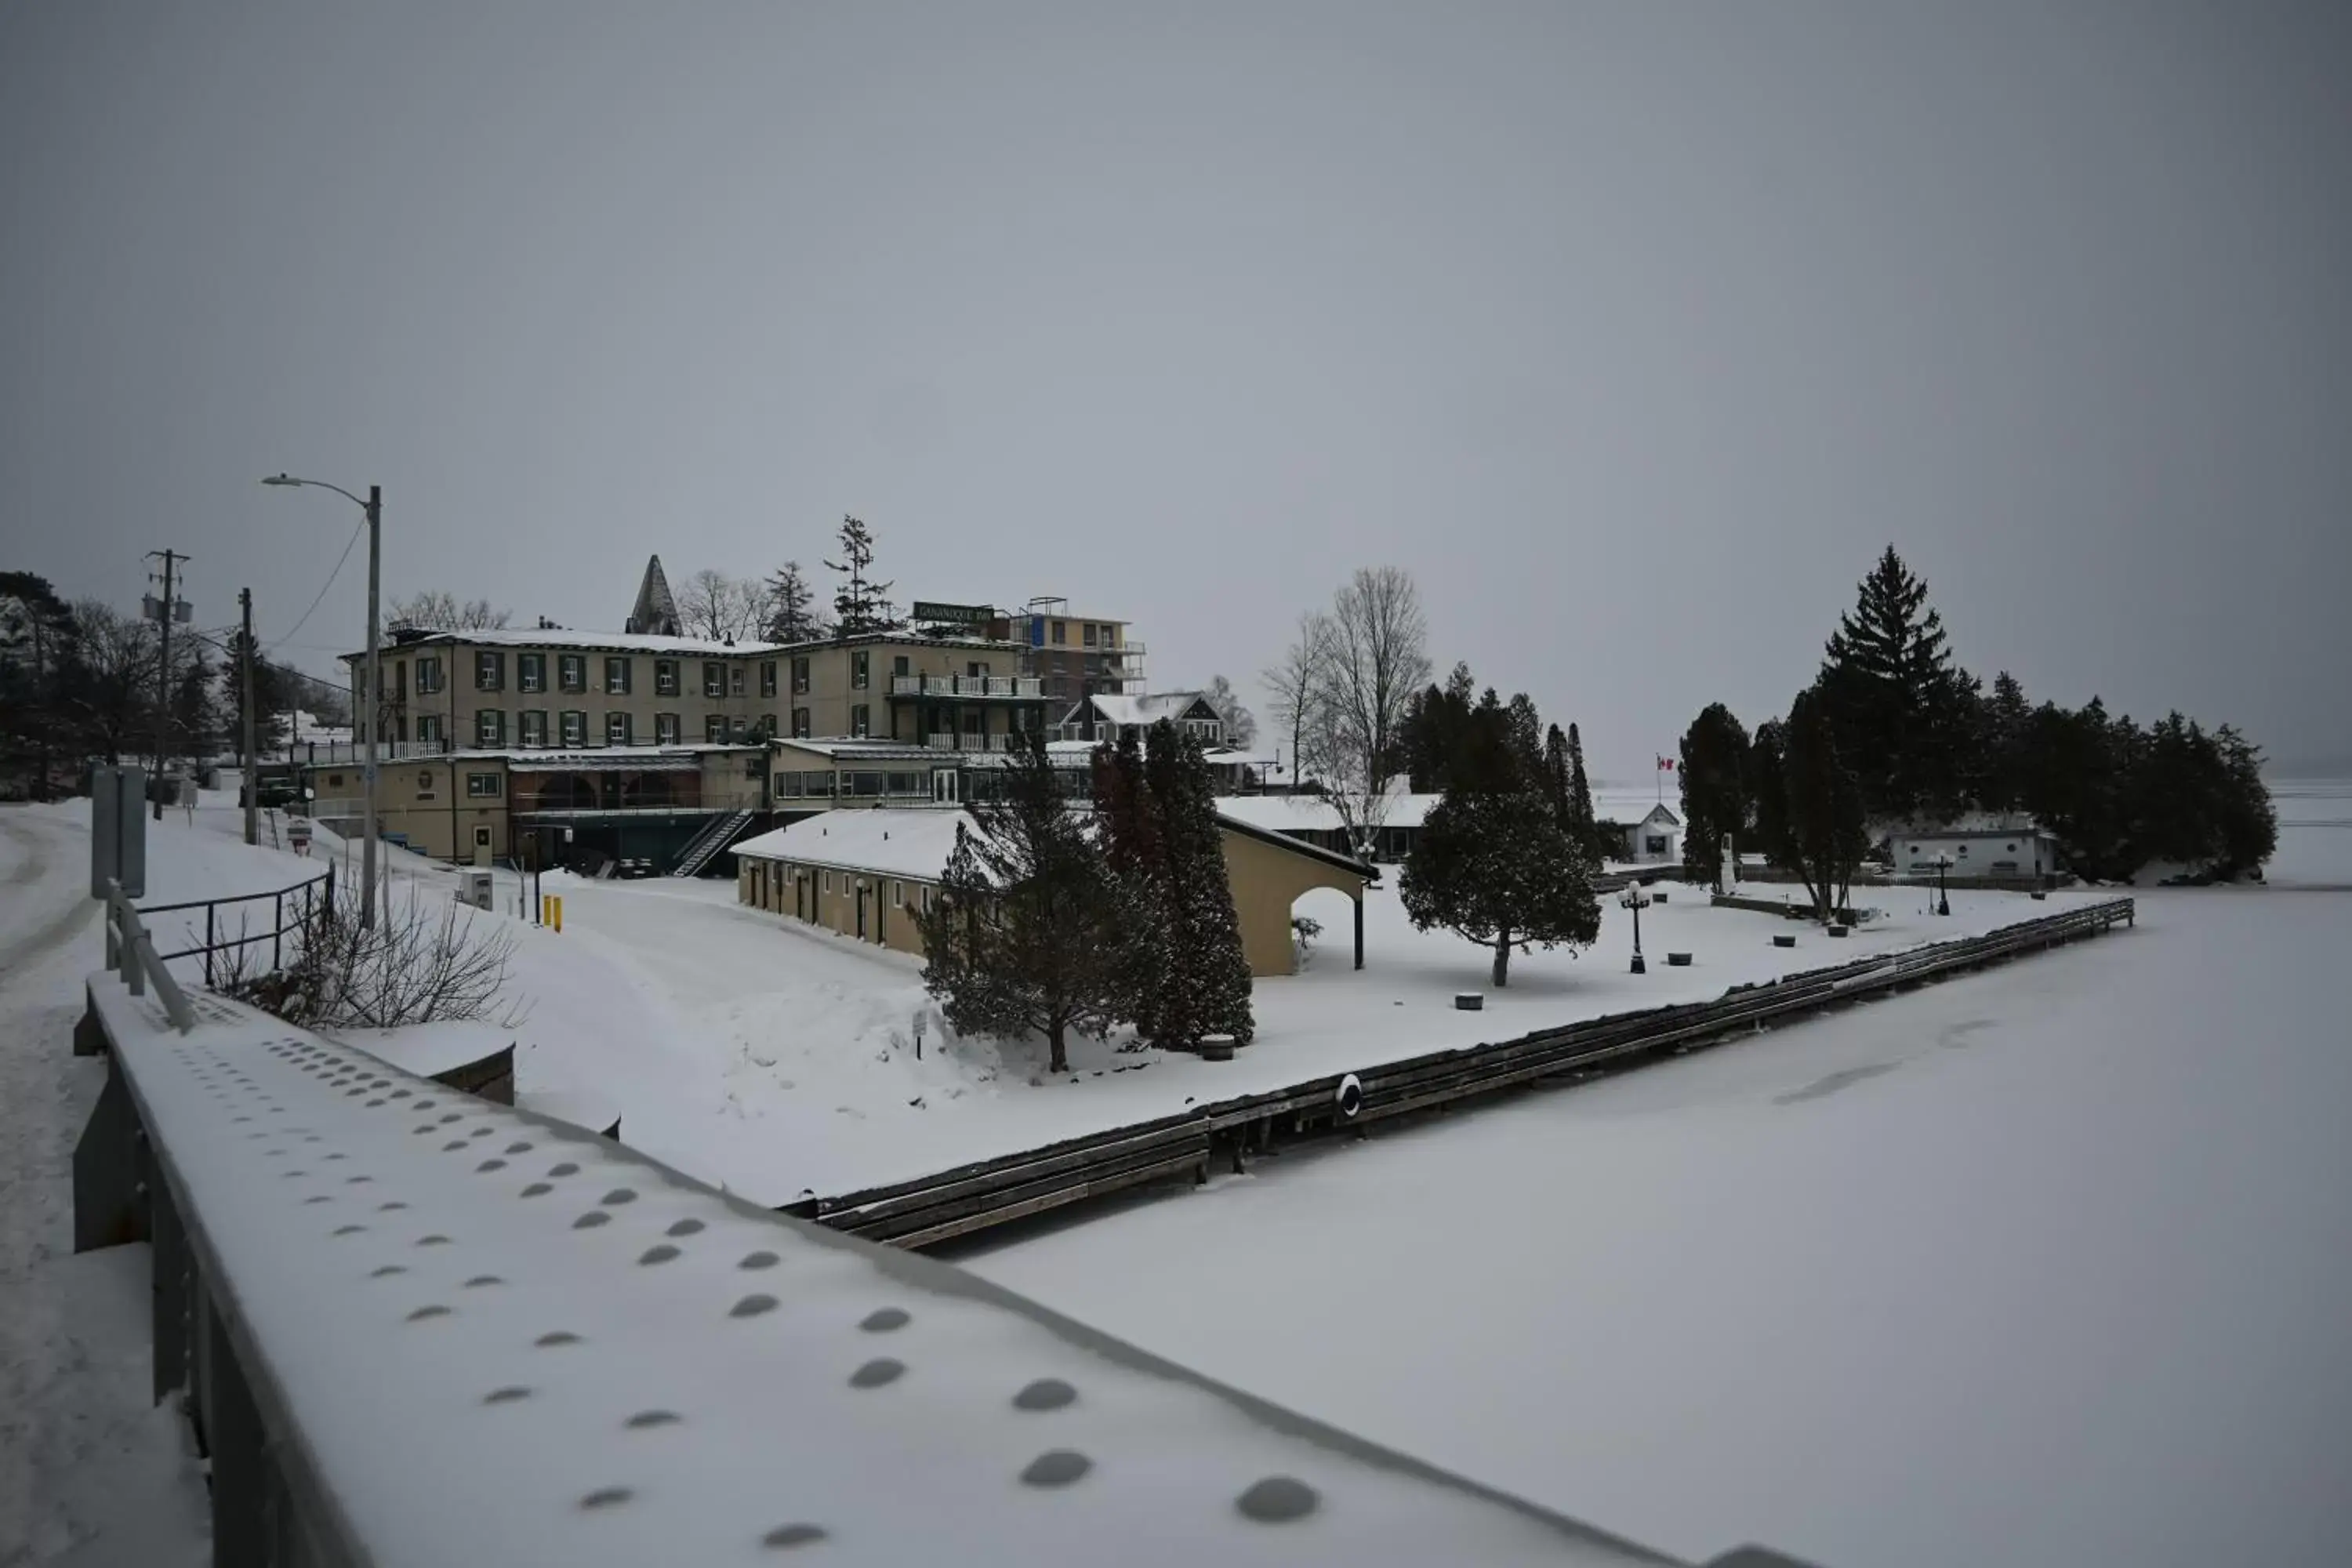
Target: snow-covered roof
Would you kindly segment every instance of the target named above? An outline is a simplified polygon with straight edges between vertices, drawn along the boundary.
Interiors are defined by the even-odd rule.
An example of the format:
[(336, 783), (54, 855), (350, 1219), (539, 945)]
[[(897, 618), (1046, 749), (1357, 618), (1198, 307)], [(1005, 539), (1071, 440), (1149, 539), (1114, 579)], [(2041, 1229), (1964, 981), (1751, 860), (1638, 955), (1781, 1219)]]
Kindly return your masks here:
[[(741, 639), (732, 643), (697, 637), (563, 628), (507, 627), (436, 631), (401, 642), (386, 641), (384, 652), (404, 652), (414, 648), (457, 646), (556, 649), (718, 658), (734, 656), (764, 656), (840, 646), (853, 647), (894, 644), (957, 647), (1002, 652), (1023, 647), (1008, 640), (939, 635), (891, 629), (792, 644)], [(364, 657), (356, 652), (340, 656), (346, 661)]]
[(931, 880), (939, 879), (953, 849), (958, 826), (970, 822), (969, 813), (929, 808), (877, 807), (825, 811), (733, 845), (735, 856)]
[(1268, 754), (1257, 754), (1230, 748), (1214, 748), (1204, 751), (1204, 760), (1212, 765), (1271, 768), (1277, 764), (1277, 758)]
[[(752, 641), (726, 642), (695, 637), (551, 627), (508, 627), (435, 631), (396, 642), (386, 640), (385, 652), (457, 646), (470, 646), (673, 655), (708, 658), (772, 653), (786, 646)], [(341, 656), (347, 660), (362, 658), (359, 652)]]
[[(1274, 832), (1339, 831), (1344, 826), (1336, 809), (1323, 796), (1309, 795), (1270, 795), (1220, 797), (1218, 804), (1221, 814)], [(1392, 793), (1381, 825), (1402, 828), (1422, 826), (1428, 811), (1443, 797), (1439, 794)]]
[[(972, 821), (969, 812), (917, 806), (880, 806), (823, 811), (782, 827), (742, 840), (731, 847), (736, 856), (936, 881), (953, 851), (958, 826)], [(1277, 847), (1377, 876), (1373, 868), (1302, 841), (1286, 840)], [(1282, 833), (1227, 810), (1236, 801), (1220, 799), (1218, 815), (1226, 826), (1260, 837)]]
[(1089, 700), (1097, 716), (1103, 721), (1118, 725), (1149, 725), (1161, 719), (1181, 720), (1195, 704), (1207, 701), (1206, 692), (1197, 690), (1144, 694), (1095, 693)]

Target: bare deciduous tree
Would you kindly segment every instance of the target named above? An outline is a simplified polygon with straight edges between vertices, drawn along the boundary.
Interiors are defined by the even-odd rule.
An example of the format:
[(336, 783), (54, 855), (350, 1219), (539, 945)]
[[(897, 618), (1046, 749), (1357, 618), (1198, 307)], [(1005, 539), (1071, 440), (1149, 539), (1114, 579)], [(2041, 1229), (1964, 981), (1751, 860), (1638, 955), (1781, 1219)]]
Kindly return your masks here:
[(1412, 577), (1400, 567), (1360, 568), (1337, 594), (1328, 617), (1329, 639), (1318, 706), (1325, 710), (1306, 735), (1306, 761), (1315, 767), (1361, 853), (1369, 853), (1372, 837), (1386, 811), (1388, 786), (1395, 770), (1397, 737), (1413, 694), (1430, 679), (1425, 622)]
[(520, 1024), (525, 1014), (503, 994), (516, 939), (495, 921), (475, 925), (474, 912), (449, 902), (421, 904), (412, 891), (404, 909), (386, 903), (385, 918), (370, 925), (361, 923), (357, 889), (346, 886), (311, 906), (298, 929), (291, 957), (280, 971), (260, 972), (258, 945), (228, 948), (215, 965), (214, 987), (297, 1025), (314, 1027), (388, 1028), (425, 1022), (482, 1020), (505, 1028)]
[(768, 611), (767, 586), (757, 580), (734, 578), (708, 567), (694, 574), (676, 595), (682, 631), (688, 636), (715, 641), (745, 641), (756, 639), (761, 633)]
[(1290, 732), (1289, 780), (1295, 787), (1301, 774), (1300, 760), (1307, 730), (1312, 727), (1323, 694), (1330, 639), (1328, 616), (1310, 611), (1300, 616), (1297, 640), (1287, 648), (1281, 661), (1261, 672), (1260, 679), (1270, 695), (1270, 711), (1276, 722)]
[(506, 627), (511, 616), (511, 610), (494, 607), (486, 598), (462, 602), (447, 590), (426, 590), (393, 605), (387, 625), (394, 629), (458, 630), (494, 629)]
[(1229, 679), (1220, 674), (1213, 677), (1204, 694), (1211, 706), (1216, 710), (1224, 725), (1225, 743), (1237, 749), (1245, 748), (1255, 740), (1257, 727), (1255, 716), (1235, 692)]

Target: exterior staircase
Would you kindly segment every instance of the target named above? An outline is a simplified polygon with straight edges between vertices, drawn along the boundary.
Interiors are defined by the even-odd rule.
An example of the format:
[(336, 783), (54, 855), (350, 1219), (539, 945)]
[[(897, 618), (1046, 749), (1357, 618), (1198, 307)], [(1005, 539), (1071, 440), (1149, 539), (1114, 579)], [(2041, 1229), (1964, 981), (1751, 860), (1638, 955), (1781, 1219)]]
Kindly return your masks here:
[(671, 876), (690, 878), (699, 874), (715, 858), (730, 845), (752, 821), (755, 814), (748, 810), (739, 810), (715, 817), (687, 844), (670, 872)]

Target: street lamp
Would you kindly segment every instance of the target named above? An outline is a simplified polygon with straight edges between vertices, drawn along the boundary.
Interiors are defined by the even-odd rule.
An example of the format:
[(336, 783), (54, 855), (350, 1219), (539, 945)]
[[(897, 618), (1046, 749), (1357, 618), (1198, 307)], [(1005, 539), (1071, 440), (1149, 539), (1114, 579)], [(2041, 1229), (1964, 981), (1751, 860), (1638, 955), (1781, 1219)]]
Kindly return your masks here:
[(261, 480), (267, 486), (319, 488), (331, 490), (361, 507), (365, 516), (369, 540), (364, 694), (360, 711), (354, 714), (364, 747), (362, 769), (363, 819), (363, 836), (360, 921), (363, 930), (373, 925), (377, 876), (377, 736), (380, 697), (380, 540), (382, 508), (380, 485), (370, 487), (365, 500), (335, 484), (294, 477), (283, 472)]
[(1633, 952), (1631, 963), (1631, 973), (1641, 974), (1647, 973), (1642, 949), (1638, 911), (1653, 900), (1640, 883), (1629, 880), (1622, 892), (1619, 902), (1633, 912)]
[(1948, 886), (1946, 875), (1954, 863), (1948, 853), (1940, 853), (1934, 863), (1938, 872), (1938, 899), (1935, 913), (1939, 916), (1948, 916), (1950, 912), (1948, 895)]

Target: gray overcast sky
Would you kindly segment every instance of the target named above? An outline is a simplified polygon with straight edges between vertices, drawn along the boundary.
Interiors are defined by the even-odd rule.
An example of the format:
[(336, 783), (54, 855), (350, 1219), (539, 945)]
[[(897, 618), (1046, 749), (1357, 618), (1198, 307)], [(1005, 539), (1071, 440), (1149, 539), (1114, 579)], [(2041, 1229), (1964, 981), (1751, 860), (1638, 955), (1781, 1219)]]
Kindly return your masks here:
[[(1015, 602), (1045, 592), (1138, 624), (1156, 688), (1255, 674), (1349, 567), (1393, 561), (1420, 579), (1434, 656), (1582, 723), (1599, 773), (1641, 778), (1706, 700), (1726, 699), (1750, 722), (1783, 709), (1877, 548), (1890, 540), (1927, 575), (1966, 664), (2015, 669), (2033, 695), (2239, 721), (2278, 756), (2352, 751), (2352, 8), (2340, 4), (1168, 5), (169, 5), (23, 0), (0, 12), (0, 563), (128, 603), (151, 547), (190, 552), (197, 619), (223, 625), (250, 583), (265, 637), (282, 637), (323, 581), (356, 517), (332, 496), (258, 489), (279, 468), (387, 491), (386, 592), (445, 585), (577, 626), (617, 626), (650, 550), (677, 576), (818, 561), (845, 510), (871, 522), (899, 595)], [(313, 669), (360, 638), (358, 553), (292, 650)]]

